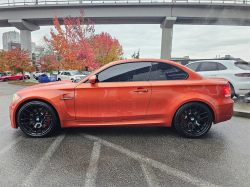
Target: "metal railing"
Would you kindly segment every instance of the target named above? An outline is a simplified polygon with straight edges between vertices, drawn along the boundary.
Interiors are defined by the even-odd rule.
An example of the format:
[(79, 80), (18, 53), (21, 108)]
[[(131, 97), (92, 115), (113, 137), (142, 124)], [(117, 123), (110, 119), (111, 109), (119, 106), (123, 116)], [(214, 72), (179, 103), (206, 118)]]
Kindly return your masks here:
[(250, 4), (250, 0), (0, 0), (0, 6), (11, 6), (30, 5), (43, 5), (70, 4), (75, 4), (94, 3), (172, 3), (176, 4), (181, 3), (208, 3), (217, 4), (221, 3), (228, 4)]

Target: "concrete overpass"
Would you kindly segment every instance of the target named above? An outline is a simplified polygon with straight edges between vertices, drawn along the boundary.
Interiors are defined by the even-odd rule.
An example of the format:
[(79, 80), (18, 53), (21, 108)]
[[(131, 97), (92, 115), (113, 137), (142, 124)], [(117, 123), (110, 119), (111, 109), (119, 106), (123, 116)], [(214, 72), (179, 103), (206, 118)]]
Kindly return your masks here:
[(62, 22), (62, 18), (71, 15), (72, 17), (80, 15), (79, 8), (84, 9), (86, 18), (89, 18), (97, 24), (159, 24), (162, 30), (161, 59), (167, 59), (171, 58), (172, 34), (174, 24), (203, 25), (225, 25), (246, 26), (250, 26), (250, 4), (247, 4), (247, 1), (238, 1), (240, 4), (230, 0), (225, 2), (232, 2), (230, 3), (203, 3), (199, 3), (193, 2), (185, 3), (178, 1), (161, 3), (157, 2), (153, 3), (143, 2), (140, 1), (136, 2), (121, 3), (120, 1), (116, 3), (106, 3), (106, 1), (102, 3), (84, 3), (80, 0), (73, 4), (55, 4), (57, 1), (50, 2), (49, 4), (44, 1), (42, 5), (36, 0), (36, 3), (28, 4), (24, 2), (24, 5), (6, 4), (11, 6), (4, 6), (0, 4), (0, 27), (15, 27), (20, 30), (21, 38), (21, 46), (26, 49), (31, 50), (31, 32), (37, 30), (42, 26), (53, 25), (52, 19), (57, 11), (59, 20)]

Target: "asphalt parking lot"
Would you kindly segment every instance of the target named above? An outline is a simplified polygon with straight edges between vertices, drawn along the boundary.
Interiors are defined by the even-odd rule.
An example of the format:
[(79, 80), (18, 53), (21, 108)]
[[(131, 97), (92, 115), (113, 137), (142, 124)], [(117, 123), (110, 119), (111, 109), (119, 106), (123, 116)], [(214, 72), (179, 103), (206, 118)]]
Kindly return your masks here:
[(81, 186), (90, 187), (99, 186), (112, 187), (125, 186), (134, 187), (183, 186), (225, 186), (250, 187), (250, 118), (234, 117), (229, 121), (214, 125), (208, 134), (199, 139), (189, 139), (181, 137), (176, 131), (170, 128), (139, 127), (129, 128), (124, 127), (92, 128), (85, 128), (63, 129), (52, 137), (42, 138), (31, 138), (23, 134), (20, 129), (16, 130), (11, 128), (8, 113), (8, 107), (12, 100), (12, 94), (25, 86), (10, 85), (0, 81), (0, 185), (5, 187), (12, 186)]

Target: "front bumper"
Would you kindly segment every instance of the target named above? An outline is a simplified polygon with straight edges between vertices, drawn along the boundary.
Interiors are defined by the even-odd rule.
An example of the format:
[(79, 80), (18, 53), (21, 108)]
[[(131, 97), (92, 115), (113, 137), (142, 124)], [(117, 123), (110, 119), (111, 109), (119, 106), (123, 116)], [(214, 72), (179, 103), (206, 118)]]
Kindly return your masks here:
[(15, 103), (11, 103), (9, 106), (9, 115), (11, 123), (12, 128), (17, 128), (17, 126), (15, 120), (15, 109), (17, 104)]

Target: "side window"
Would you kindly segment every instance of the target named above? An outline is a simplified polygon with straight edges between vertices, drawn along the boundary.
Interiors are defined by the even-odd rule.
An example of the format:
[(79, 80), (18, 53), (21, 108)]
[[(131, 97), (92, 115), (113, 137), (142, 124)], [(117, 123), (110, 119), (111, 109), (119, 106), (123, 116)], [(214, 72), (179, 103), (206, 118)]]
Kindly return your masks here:
[(151, 66), (151, 62), (134, 62), (130, 63), (127, 63), (115, 65), (104, 70), (97, 75), (98, 81), (99, 82), (128, 82), (143, 81), (147, 81), (148, 79), (149, 73)]
[(164, 63), (158, 62), (160, 63), (153, 63), (151, 71), (150, 78), (149, 80), (183, 80), (187, 79), (189, 75), (186, 72), (179, 68), (173, 65), (167, 64), (168, 63)]
[(220, 63), (217, 63), (218, 67), (218, 70), (226, 70), (227, 68), (227, 67)]
[(199, 66), (200, 63), (196, 62), (198, 63), (194, 63), (188, 64), (185, 66), (194, 71), (196, 71), (198, 66)]
[(218, 70), (217, 65), (217, 63), (215, 62), (202, 62), (201, 66), (200, 67), (199, 71), (217, 71)]

